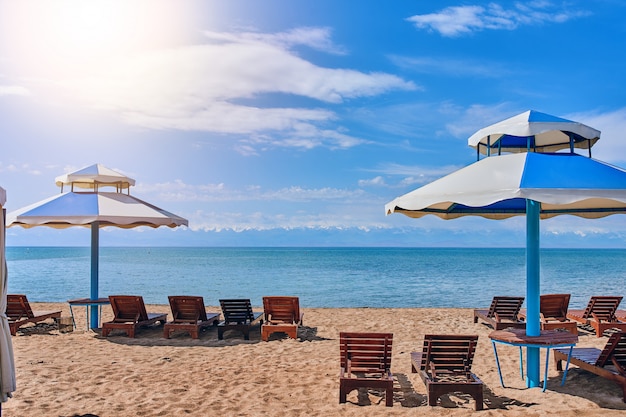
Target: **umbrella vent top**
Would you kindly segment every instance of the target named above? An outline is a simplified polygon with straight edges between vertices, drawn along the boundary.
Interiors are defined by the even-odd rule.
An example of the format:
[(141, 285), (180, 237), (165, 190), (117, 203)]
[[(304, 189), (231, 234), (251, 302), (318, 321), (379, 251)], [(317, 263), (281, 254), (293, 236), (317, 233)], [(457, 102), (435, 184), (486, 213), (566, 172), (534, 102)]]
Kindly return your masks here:
[(530, 152), (551, 153), (566, 149), (573, 153), (575, 149), (590, 149), (600, 139), (600, 131), (580, 123), (532, 110), (530, 110), (481, 129), (472, 135), (468, 140), (468, 145), (476, 149), (480, 153), (488, 156), (508, 152), (513, 153)]
[(130, 189), (130, 186), (135, 186), (135, 180), (100, 164), (95, 164), (74, 172), (62, 175), (55, 179), (56, 185), (61, 187), (63, 192), (63, 185), (70, 185), (73, 192), (75, 188), (80, 188), (98, 191), (98, 188), (105, 186), (115, 187), (118, 193), (125, 189)]

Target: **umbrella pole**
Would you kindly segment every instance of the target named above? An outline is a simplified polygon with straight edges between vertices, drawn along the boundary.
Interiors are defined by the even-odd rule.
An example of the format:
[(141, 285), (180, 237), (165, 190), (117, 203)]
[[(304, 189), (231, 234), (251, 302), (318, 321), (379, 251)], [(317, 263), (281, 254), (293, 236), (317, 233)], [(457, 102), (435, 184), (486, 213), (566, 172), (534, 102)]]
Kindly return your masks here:
[[(99, 297), (98, 293), (99, 279), (98, 272), (99, 274), (99, 222), (96, 221), (91, 224), (91, 281), (90, 300), (97, 300)], [(98, 314), (98, 305), (92, 305), (87, 308), (91, 308), (90, 321), (90, 328), (94, 329), (98, 328), (99, 321)]]
[[(527, 305), (526, 335), (531, 336), (540, 336), (540, 280), (539, 237), (540, 203), (534, 200), (526, 199), (526, 206), (527, 235), (526, 239), (527, 293), (526, 299)], [(526, 382), (528, 387), (540, 387), (540, 370), (539, 347), (527, 347), (527, 380)]]

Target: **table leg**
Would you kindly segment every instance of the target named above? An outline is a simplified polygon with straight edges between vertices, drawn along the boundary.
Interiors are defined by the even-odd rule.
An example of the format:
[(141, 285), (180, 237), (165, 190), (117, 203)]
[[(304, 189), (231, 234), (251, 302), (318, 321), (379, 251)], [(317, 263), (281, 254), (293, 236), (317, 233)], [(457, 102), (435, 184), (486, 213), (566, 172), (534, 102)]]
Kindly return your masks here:
[(570, 349), (568, 355), (565, 369), (562, 380), (561, 385), (562, 387), (565, 383), (566, 379), (570, 362), (571, 356), (573, 352), (573, 347), (575, 346), (570, 346)]
[(70, 312), (72, 320), (73, 326), (75, 329), (76, 327), (76, 325), (73, 313), (72, 307), (71, 303), (69, 306), (70, 308)]
[(546, 350), (546, 358), (544, 376), (544, 380), (542, 392), (545, 392), (547, 387), (548, 374), (548, 370), (549, 358), (550, 347), (547, 347)]
[(523, 351), (521, 346), (519, 347), (520, 359), (520, 369), (521, 379), (524, 380), (523, 360)]
[(503, 382), (503, 379), (500, 366), (498, 355), (497, 353), (496, 342), (492, 341), (493, 351), (494, 349), (494, 354), (497, 366), (500, 382), (502, 387), (504, 388), (505, 386)]

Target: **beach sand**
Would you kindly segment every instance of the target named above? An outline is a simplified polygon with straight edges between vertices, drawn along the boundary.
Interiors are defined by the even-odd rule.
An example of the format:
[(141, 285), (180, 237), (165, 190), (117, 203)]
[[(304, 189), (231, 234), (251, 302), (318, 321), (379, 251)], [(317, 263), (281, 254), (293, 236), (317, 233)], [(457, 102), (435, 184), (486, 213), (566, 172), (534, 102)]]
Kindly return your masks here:
[[(565, 386), (560, 386), (560, 375), (550, 357), (548, 389), (545, 393), (539, 388), (527, 389), (520, 376), (518, 348), (499, 344), (498, 350), (506, 388), (500, 386), (493, 350), (488, 336), (492, 329), (482, 323), (474, 324), (470, 309), (379, 309), (367, 308), (345, 309), (304, 308), (304, 324), (295, 340), (274, 335), (269, 342), (261, 342), (259, 328), (252, 329), (250, 341), (245, 341), (238, 333), (226, 332), (224, 340), (218, 341), (216, 328), (208, 329), (195, 341), (187, 334), (175, 333), (170, 340), (162, 338), (162, 326), (141, 330), (133, 340), (114, 332), (108, 339), (86, 329), (85, 308), (74, 308), (78, 328), (68, 333), (60, 333), (55, 323), (24, 327), (12, 338), (15, 352), (17, 387), (14, 397), (2, 405), (3, 416), (356, 416), (463, 416), (476, 413), (485, 416), (599, 416), (626, 415), (621, 390), (615, 383), (572, 367)], [(427, 333), (479, 334), (479, 344), (472, 369), (485, 383), (485, 410), (475, 412), (473, 398), (460, 394), (445, 395), (437, 407), (427, 406), (425, 387), (418, 374), (411, 373), (410, 351), (421, 350), (422, 336)], [(346, 404), (338, 403), (339, 371), (339, 331), (390, 332), (394, 334), (392, 368), (395, 378), (393, 408), (385, 407), (383, 397), (374, 391), (352, 391)], [(581, 331), (578, 346), (604, 347), (607, 337), (597, 338), (589, 332)], [(62, 309), (64, 317), (70, 315), (68, 304), (32, 303), (36, 310)], [(148, 305), (148, 312), (170, 312), (167, 305)], [(104, 320), (111, 318), (110, 306), (103, 309)], [(546, 352), (541, 349), (542, 371)]]

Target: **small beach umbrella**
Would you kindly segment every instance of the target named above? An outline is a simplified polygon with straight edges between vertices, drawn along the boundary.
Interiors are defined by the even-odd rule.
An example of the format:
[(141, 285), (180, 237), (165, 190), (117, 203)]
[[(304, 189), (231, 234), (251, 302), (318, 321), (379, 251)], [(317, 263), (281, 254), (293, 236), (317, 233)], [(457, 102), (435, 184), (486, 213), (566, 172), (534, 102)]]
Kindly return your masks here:
[[(540, 332), (539, 298), (540, 294), (539, 265), (539, 219), (568, 214), (588, 218), (596, 218), (626, 212), (626, 170), (574, 153), (576, 143), (591, 147), (599, 138), (600, 132), (582, 124), (531, 111), (480, 130), (468, 140), (469, 145), (478, 148), (484, 147), (491, 156), (466, 167), (395, 199), (384, 206), (387, 215), (396, 212), (415, 218), (431, 214), (447, 220), (472, 215), (493, 219), (503, 219), (519, 215), (526, 215), (527, 315), (526, 334), (536, 337)], [(529, 348), (527, 364), (528, 386), (539, 386), (539, 348)], [(543, 153), (533, 152), (539, 149), (556, 150), (570, 148), (570, 153)], [(493, 148), (517, 153), (502, 155), (492, 153)], [(554, 128), (559, 132), (548, 131), (545, 123)], [(563, 145), (563, 137), (569, 138), (569, 145)], [(526, 152), (522, 152), (523, 147), (518, 144), (526, 142)], [(512, 126), (510, 132), (502, 128)]]
[(6, 193), (4, 189), (0, 187), (0, 209), (1, 213), (0, 220), (0, 317), (0, 413), (1, 415), (2, 402), (6, 402), (16, 389), (16, 385), (14, 361), (12, 341), (8, 320), (6, 315), (8, 274), (5, 253), (5, 211), (3, 207), (6, 201)]
[[(99, 229), (108, 226), (123, 228), (132, 228), (140, 226), (156, 227), (165, 226), (172, 228), (188, 224), (187, 220), (130, 195), (130, 187), (136, 184), (134, 180), (99, 164), (95, 164), (75, 172), (57, 177), (56, 184), (61, 187), (61, 193), (47, 199), (9, 213), (8, 218), (8, 227), (19, 225), (26, 228), (38, 226), (47, 226), (57, 228), (65, 228), (75, 226), (91, 227), (91, 287), (90, 296), (92, 300), (98, 299), (98, 285)], [(96, 306), (92, 306), (91, 328), (98, 328), (98, 311)], [(113, 187), (116, 191), (101, 191)], [(69, 191), (63, 192), (65, 187), (69, 187)]]

